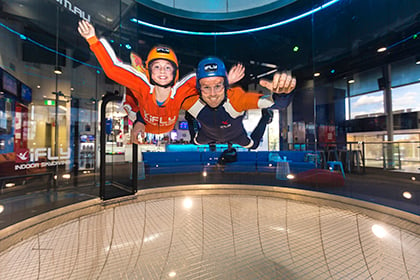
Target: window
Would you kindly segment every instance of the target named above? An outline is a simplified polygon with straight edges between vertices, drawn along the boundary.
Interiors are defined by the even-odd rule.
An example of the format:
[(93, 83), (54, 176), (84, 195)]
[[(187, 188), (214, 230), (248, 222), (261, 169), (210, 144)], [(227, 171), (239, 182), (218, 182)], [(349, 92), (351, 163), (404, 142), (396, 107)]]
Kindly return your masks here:
[(350, 98), (350, 109), (351, 113), (350, 118), (352, 119), (356, 118), (371, 117), (377, 115), (384, 114), (384, 105), (383, 92), (381, 91), (371, 93), (362, 95), (355, 96)]

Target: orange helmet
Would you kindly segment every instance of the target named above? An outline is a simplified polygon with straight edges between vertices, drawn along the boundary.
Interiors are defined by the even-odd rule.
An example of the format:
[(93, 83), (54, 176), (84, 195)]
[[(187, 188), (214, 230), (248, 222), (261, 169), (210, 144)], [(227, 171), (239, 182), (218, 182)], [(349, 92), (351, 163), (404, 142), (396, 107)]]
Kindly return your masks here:
[(172, 86), (179, 78), (178, 64), (178, 60), (173, 50), (169, 47), (161, 45), (152, 48), (149, 53), (146, 62), (146, 66), (148, 70), (149, 80), (153, 83), (151, 79), (151, 75), (149, 67), (152, 62), (157, 59), (163, 59), (168, 61), (172, 63), (175, 69), (173, 74), (174, 78), (174, 79), (171, 83)]

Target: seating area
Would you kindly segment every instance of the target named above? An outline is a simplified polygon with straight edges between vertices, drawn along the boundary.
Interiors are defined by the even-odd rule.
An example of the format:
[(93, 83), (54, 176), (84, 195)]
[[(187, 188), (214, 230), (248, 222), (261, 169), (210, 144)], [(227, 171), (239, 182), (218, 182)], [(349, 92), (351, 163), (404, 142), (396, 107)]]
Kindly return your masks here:
[[(283, 151), (273, 152), (263, 151), (257, 152), (237, 151), (237, 161), (232, 163), (227, 163), (224, 167), (224, 172), (276, 172), (277, 163), (283, 161), (288, 161), (291, 173), (297, 173), (318, 167), (315, 162), (317, 157), (313, 157), (316, 153), (309, 151)], [(201, 151), (185, 151), (177, 152), (143, 152), (142, 155), (145, 168), (145, 173), (149, 175), (180, 173), (192, 173), (201, 172), (205, 170), (209, 172), (217, 163), (221, 152)]]

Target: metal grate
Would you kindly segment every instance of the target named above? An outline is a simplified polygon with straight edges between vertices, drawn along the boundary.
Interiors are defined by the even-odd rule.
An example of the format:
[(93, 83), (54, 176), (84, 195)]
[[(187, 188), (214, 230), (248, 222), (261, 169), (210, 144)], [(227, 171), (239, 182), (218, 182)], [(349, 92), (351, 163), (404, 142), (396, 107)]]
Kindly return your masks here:
[[(203, 195), (190, 197), (174, 197), (118, 206), (62, 224), (15, 245), (0, 255), (0, 279), (300, 279), (420, 279), (420, 237), (399, 228), (378, 222), (361, 214), (342, 209), (278, 198), (246, 195)], [(373, 232), (373, 226), (383, 228), (385, 236), (379, 239)]]

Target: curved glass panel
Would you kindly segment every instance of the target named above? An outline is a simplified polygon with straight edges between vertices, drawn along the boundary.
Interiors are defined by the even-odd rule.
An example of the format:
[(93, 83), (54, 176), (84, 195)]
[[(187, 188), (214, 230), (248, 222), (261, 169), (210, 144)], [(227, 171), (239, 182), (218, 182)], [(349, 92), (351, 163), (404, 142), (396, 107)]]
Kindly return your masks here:
[(169, 14), (187, 18), (206, 20), (229, 20), (242, 18), (259, 15), (270, 11), (284, 7), (296, 1), (297, 0), (268, 0), (254, 1), (250, 0), (244, 1), (231, 0), (219, 1), (193, 1), (193, 2), (186, 0), (177, 1), (163, 0), (137, 0), (137, 2), (152, 8)]

